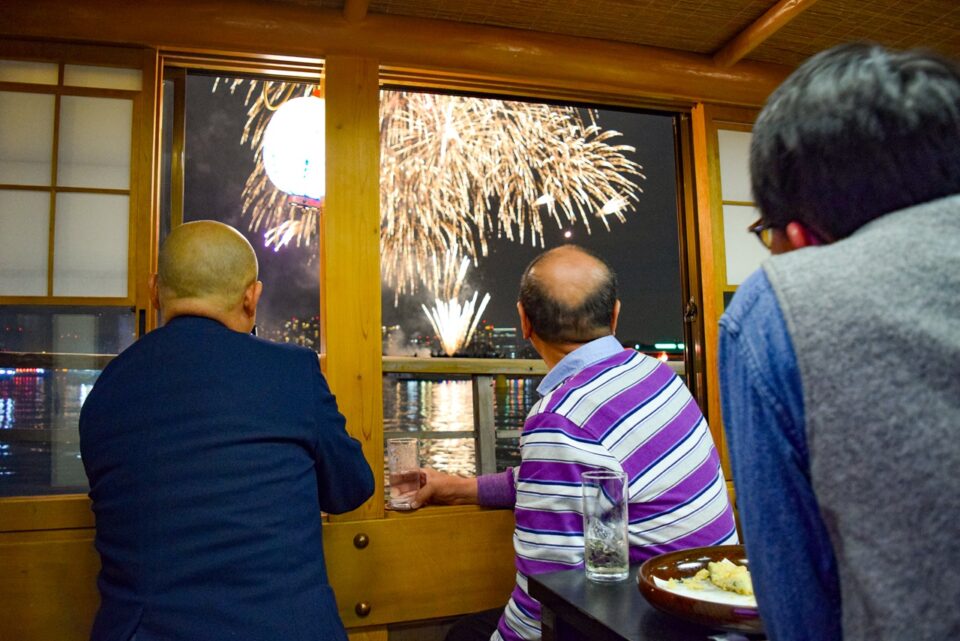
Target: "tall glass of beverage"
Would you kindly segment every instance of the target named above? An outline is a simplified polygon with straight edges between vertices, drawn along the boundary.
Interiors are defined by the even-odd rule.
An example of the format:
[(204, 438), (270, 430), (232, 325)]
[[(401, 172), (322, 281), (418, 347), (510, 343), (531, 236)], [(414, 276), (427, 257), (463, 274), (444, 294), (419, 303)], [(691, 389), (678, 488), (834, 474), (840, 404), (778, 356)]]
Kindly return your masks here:
[(401, 510), (411, 510), (411, 504), (420, 486), (419, 451), (417, 438), (397, 438), (387, 440), (387, 454), (389, 473), (390, 494), (389, 505), (392, 509)]
[(583, 520), (585, 555), (585, 571), (588, 579), (599, 582), (614, 582), (627, 579), (629, 574), (628, 513), (628, 487), (626, 473), (603, 470), (581, 473), (583, 500)]

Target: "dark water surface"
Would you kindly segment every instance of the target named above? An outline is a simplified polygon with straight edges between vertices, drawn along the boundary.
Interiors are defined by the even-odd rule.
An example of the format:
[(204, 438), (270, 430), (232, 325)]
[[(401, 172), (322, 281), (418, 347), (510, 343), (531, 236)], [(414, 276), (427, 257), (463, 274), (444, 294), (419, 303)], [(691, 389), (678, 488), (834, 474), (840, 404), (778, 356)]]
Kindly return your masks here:
[(13, 373), (7, 369), (0, 368), (0, 496), (54, 494), (87, 492), (87, 483), (80, 458), (77, 425), (81, 406), (99, 375), (99, 370), (40, 370), (24, 373)]

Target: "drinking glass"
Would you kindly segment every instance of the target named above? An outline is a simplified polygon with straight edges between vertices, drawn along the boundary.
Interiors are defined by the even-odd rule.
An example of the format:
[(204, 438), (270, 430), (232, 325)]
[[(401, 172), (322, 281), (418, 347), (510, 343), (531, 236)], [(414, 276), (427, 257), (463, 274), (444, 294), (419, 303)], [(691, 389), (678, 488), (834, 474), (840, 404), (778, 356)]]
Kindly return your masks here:
[(585, 571), (588, 579), (599, 582), (614, 582), (628, 579), (629, 570), (627, 478), (626, 473), (602, 470), (581, 473), (583, 500), (583, 520), (585, 555)]
[(401, 510), (411, 510), (411, 504), (420, 486), (419, 455), (418, 440), (414, 438), (397, 438), (387, 440), (387, 456), (389, 472), (390, 495), (389, 506), (394, 509)]

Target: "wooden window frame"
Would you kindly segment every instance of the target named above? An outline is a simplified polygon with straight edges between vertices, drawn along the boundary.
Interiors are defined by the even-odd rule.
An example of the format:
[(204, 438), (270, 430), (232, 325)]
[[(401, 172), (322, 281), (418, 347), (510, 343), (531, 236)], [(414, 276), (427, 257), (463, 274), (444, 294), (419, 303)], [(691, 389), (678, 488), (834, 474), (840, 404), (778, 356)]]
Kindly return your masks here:
[[(52, 85), (0, 81), (0, 91), (55, 95), (55, 102), (51, 184), (47, 186), (7, 184), (0, 185), (0, 189), (50, 193), (47, 269), (47, 294), (43, 296), (0, 296), (0, 305), (37, 306), (94, 306), (143, 307), (145, 275), (142, 270), (149, 264), (137, 250), (149, 225), (152, 183), (148, 168), (138, 162), (152, 153), (153, 135), (153, 112), (149, 109), (154, 91), (155, 56), (146, 50), (59, 44), (47, 46), (31, 41), (0, 40), (0, 58), (58, 64), (58, 84)], [(56, 219), (56, 198), (58, 193), (85, 193), (129, 196), (127, 263), (127, 291), (124, 296), (114, 297), (79, 296), (57, 296), (53, 294), (54, 264), (54, 238)], [(62, 96), (125, 99), (132, 102), (132, 120), (129, 185), (127, 189), (66, 187), (57, 185), (60, 105)], [(76, 64), (141, 70), (142, 84), (140, 91), (68, 86), (64, 85), (64, 66)]]
[[(682, 246), (682, 278), (696, 304), (695, 322), (687, 324), (687, 368), (702, 403), (706, 393), (704, 328), (711, 284), (698, 278), (704, 258), (699, 176), (695, 103), (686, 101), (648, 99), (638, 92), (616, 93), (585, 88), (563, 88), (535, 81), (514, 83), (495, 77), (485, 80), (474, 74), (444, 74), (423, 70), (398, 70), (368, 57), (326, 56), (328, 122), (341, 136), (329, 136), (327, 142), (350, 157), (350, 167), (328, 184), (328, 211), (322, 219), (322, 238), (337, 237), (337, 242), (321, 248), (323, 340), (321, 361), (353, 435), (361, 440), (366, 457), (378, 471), (382, 462), (382, 424), (379, 265), (379, 182), (369, 178), (378, 175), (379, 133), (376, 126), (379, 87), (386, 84), (508, 95), (527, 98), (675, 113), (679, 226)], [(332, 518), (323, 528), (329, 575), (334, 578), (341, 615), (348, 628), (362, 627), (359, 638), (386, 639), (386, 624), (460, 613), (474, 608), (502, 606), (513, 583), (512, 512), (473, 507), (430, 507), (408, 515), (384, 512), (382, 474), (376, 474), (378, 487), (372, 499), (352, 513)], [(236, 73), (242, 70), (297, 74), (305, 60), (263, 55), (210, 56), (172, 51), (138, 50), (144, 65), (145, 114), (137, 133), (145, 142), (131, 163), (137, 168), (137, 209), (135, 234), (136, 258), (134, 303), (142, 311), (154, 312), (145, 293), (146, 278), (156, 263), (159, 200), (160, 108), (164, 64), (193, 65)], [(85, 495), (0, 499), (0, 561), (13, 558), (11, 566), (37, 572), (36, 586), (53, 585), (63, 576), (43, 565), (47, 549), (76, 566), (76, 576), (89, 577), (95, 564), (91, 547), (93, 520)], [(96, 604), (94, 588), (87, 586), (70, 612), (82, 621)], [(32, 43), (37, 60), (64, 55), (73, 45)], [(53, 604), (46, 606), (50, 630), (62, 629), (66, 615)], [(393, 579), (371, 586), (367, 570), (389, 568)], [(349, 302), (331, 314), (323, 300), (346, 291)], [(392, 591), (414, 582), (424, 588), (416, 600)], [(372, 599), (372, 613), (362, 617), (354, 606), (367, 597)], [(456, 586), (449, 583), (450, 567), (462, 567)], [(424, 549), (422, 541), (447, 541), (446, 546)], [(361, 535), (374, 542), (369, 547), (358, 544)], [(420, 555), (409, 556), (411, 543)], [(149, 323), (157, 314), (146, 313)]]
[[(406, 70), (400, 71), (385, 66), (377, 68), (377, 86), (382, 87), (402, 83), (404, 87), (446, 91), (481, 91), (532, 100), (568, 101), (595, 106), (644, 110), (674, 115), (677, 172), (678, 215), (683, 301), (691, 300), (696, 309), (704, 309), (698, 278), (700, 251), (698, 242), (691, 137), (691, 103), (682, 101), (667, 102), (607, 93), (566, 91), (526, 85), (518, 87), (498, 81), (480, 82), (472, 78)], [(227, 74), (251, 74), (315, 83), (323, 72), (324, 61), (304, 59), (266, 61), (253, 56), (222, 56), (173, 51), (159, 53), (155, 59), (154, 118), (151, 124), (151, 139), (158, 142), (161, 136), (160, 109), (163, 82), (168, 70), (187, 69), (219, 70)], [(141, 267), (130, 280), (131, 290), (145, 282), (155, 263), (157, 250), (160, 148), (157, 142), (153, 147), (152, 172), (156, 177), (148, 191), (157, 194), (152, 200), (149, 217), (137, 216), (139, 220), (147, 219), (148, 233), (138, 233), (137, 239), (150, 238), (149, 245), (134, 248), (134, 236), (131, 232), (131, 257), (149, 255), (149, 265)], [(706, 389), (703, 360), (703, 315), (695, 315), (693, 321), (684, 323), (686, 350), (685, 369), (698, 400), (705, 407)], [(74, 46), (54, 45), (52, 55), (39, 55), (43, 48), (31, 42), (27, 55), (16, 56), (25, 59), (51, 61), (73, 64), (79, 61), (90, 64), (130, 66), (133, 59), (128, 51), (120, 59), (94, 54), (80, 48), (85, 55), (72, 57)], [(13, 298), (0, 298), (0, 304), (45, 304), (130, 305), (131, 299), (52, 298), (42, 297)], [(76, 520), (48, 519), (45, 512), (36, 512), (40, 518), (29, 529), (91, 526), (92, 522), (82, 509), (73, 507), (54, 510), (63, 515), (84, 515)], [(80, 494), (43, 497), (43, 506), (80, 501), (85, 508), (88, 499)], [(382, 518), (382, 486), (361, 510)], [(371, 441), (367, 455), (375, 470), (381, 464), (381, 439)], [(330, 377), (327, 348), (332, 342), (325, 336), (321, 360)], [(156, 313), (148, 313), (145, 330), (149, 331), (156, 326)], [(0, 55), (13, 56), (21, 51), (16, 46), (12, 55), (2, 46), (7, 43), (0, 42)], [(382, 398), (376, 422), (382, 436)], [(139, 167), (132, 167), (131, 174), (147, 174)], [(337, 518), (349, 520), (356, 518), (356, 513)], [(18, 529), (26, 525), (18, 515)], [(142, 301), (141, 310), (149, 307), (149, 301)], [(372, 430), (369, 426), (362, 431), (366, 436)], [(326, 279), (321, 278), (321, 287), (326, 288)], [(378, 303), (376, 324), (380, 323)], [(148, 87), (144, 74), (144, 92)], [(378, 369), (382, 370), (382, 361), (378, 360)], [(111, 94), (117, 90), (102, 90)], [(4, 500), (0, 500), (1, 514)]]
[[(724, 294), (737, 289), (728, 287), (726, 279), (726, 262), (723, 220), (723, 201), (721, 188), (718, 130), (750, 131), (760, 110), (753, 108), (700, 104), (693, 110), (693, 145), (695, 158), (700, 245), (702, 253), (701, 280), (705, 289), (703, 298), (704, 342), (706, 349), (705, 365), (708, 377), (719, 388), (719, 356), (718, 351), (719, 321), (724, 309)], [(728, 485), (732, 490), (732, 475), (722, 418), (719, 389), (711, 389), (706, 396), (705, 413), (708, 417)]]

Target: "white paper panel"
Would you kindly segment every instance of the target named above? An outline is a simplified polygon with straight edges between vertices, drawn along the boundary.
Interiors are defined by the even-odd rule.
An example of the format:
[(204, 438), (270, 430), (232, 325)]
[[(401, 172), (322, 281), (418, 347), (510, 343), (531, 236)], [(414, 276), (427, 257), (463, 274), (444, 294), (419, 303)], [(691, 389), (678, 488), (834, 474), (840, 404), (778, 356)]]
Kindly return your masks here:
[(759, 212), (756, 208), (736, 205), (723, 205), (723, 214), (724, 244), (725, 252), (727, 285), (738, 285), (755, 270), (759, 267), (763, 260), (770, 256), (770, 252), (761, 244), (754, 234), (748, 232), (747, 228), (760, 217)]
[(0, 190), (0, 296), (47, 296), (47, 272), (50, 194), (43, 192)]
[(95, 66), (65, 65), (64, 74), (64, 85), (70, 86), (116, 89), (140, 91), (142, 85), (142, 72), (138, 69)]
[(57, 296), (88, 296), (125, 297), (127, 292), (129, 196), (119, 195), (63, 193), (57, 195), (54, 253), (54, 274), (53, 293)]
[(753, 202), (750, 183), (749, 166), (749, 150), (752, 134), (748, 132), (725, 130), (720, 129), (718, 134), (722, 200)]
[(0, 81), (53, 85), (58, 84), (58, 64), (29, 61), (7, 60), (0, 60)]
[(96, 98), (64, 96), (61, 101), (59, 151), (58, 186), (129, 189), (132, 117), (132, 101), (124, 99)]
[(37, 185), (49, 186), (51, 182), (52, 152), (55, 97), (51, 95), (11, 92), (0, 92), (0, 184)]

